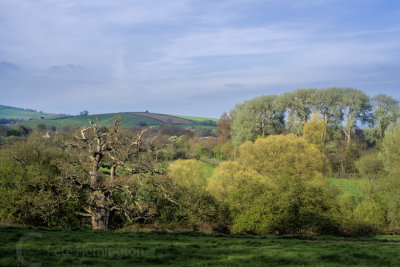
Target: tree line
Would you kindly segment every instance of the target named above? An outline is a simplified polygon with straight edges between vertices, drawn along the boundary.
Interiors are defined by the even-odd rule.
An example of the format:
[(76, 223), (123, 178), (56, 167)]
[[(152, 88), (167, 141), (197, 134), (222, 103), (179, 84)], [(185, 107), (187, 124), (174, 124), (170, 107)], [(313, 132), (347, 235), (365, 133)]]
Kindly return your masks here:
[[(312, 120), (320, 120), (325, 126), (326, 132), (322, 133), (321, 140), (327, 153), (331, 160), (335, 173), (350, 173), (355, 171), (354, 163), (358, 158), (359, 152), (375, 145), (382, 139), (388, 126), (398, 120), (400, 116), (399, 101), (387, 95), (381, 94), (370, 97), (360, 90), (349, 88), (329, 88), (327, 89), (300, 89), (280, 95), (265, 95), (238, 104), (230, 111), (232, 143), (237, 147), (245, 141), (255, 141), (258, 136), (292, 133), (298, 136), (303, 136), (306, 125)], [(310, 124), (307, 129), (309, 135)]]
[[(322, 119), (327, 125), (329, 137), (333, 137), (338, 131), (345, 135), (346, 142), (350, 143), (356, 127), (366, 126), (373, 130), (367, 136), (368, 140), (373, 142), (382, 137), (387, 127), (398, 119), (400, 114), (399, 103), (396, 99), (383, 94), (379, 94), (373, 97), (370, 97), (360, 90), (349, 88), (329, 88), (327, 89), (300, 89), (280, 95), (267, 95), (258, 97), (238, 104), (231, 110), (230, 115), (232, 119), (232, 137), (235, 144), (238, 145), (248, 140), (254, 141), (259, 135), (263, 135), (278, 134), (286, 132), (290, 132), (300, 136), (304, 126), (310, 119), (314, 111), (322, 116)], [(328, 140), (326, 135), (324, 142)]]

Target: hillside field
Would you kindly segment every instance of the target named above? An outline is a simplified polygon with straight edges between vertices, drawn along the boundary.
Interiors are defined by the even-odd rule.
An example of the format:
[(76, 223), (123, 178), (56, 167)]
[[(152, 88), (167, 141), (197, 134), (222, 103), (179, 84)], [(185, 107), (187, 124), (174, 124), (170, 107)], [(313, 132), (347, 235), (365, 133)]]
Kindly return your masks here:
[[(33, 129), (37, 127), (37, 125), (42, 124), (49, 126), (55, 126), (59, 131), (68, 126), (83, 127), (89, 125), (89, 119), (93, 121), (97, 120), (101, 126), (108, 126), (112, 125), (115, 115), (121, 115), (122, 121), (123, 126), (128, 127), (140, 127), (144, 126), (151, 127), (157, 127), (164, 124), (167, 124), (168, 122), (159, 120), (148, 116), (141, 115), (138, 113), (109, 113), (107, 114), (99, 114), (84, 116), (76, 116), (63, 118), (51, 119), (42, 119), (28, 120), (15, 125), (21, 125), (29, 127)], [(192, 129), (199, 128), (215, 129), (215, 126), (196, 124), (198, 123), (189, 123), (189, 120), (183, 120), (184, 124), (174, 123), (174, 116), (170, 115), (161, 115), (164, 117), (171, 117), (171, 124), (178, 126)]]
[(378, 236), (362, 238), (350, 238), (327, 236), (260, 236), (240, 235), (206, 234), (195, 232), (170, 233), (164, 232), (125, 232), (81, 230), (59, 230), (47, 228), (0, 226), (0, 266), (9, 266), (26, 265), (35, 263), (44, 266), (90, 266), (158, 266), (162, 265), (177, 266), (400, 266), (399, 242), (400, 236)]
[(179, 115), (170, 115), (172, 116), (185, 119), (190, 120), (196, 122), (201, 122), (205, 120), (210, 120), (216, 122), (218, 122), (218, 119), (214, 118), (202, 117), (189, 116)]
[[(128, 127), (141, 127), (145, 126), (150, 127), (157, 127), (164, 124), (172, 124), (181, 127), (192, 129), (206, 128), (207, 129), (215, 129), (218, 119), (212, 118), (162, 114), (145, 112), (128, 112), (116, 113), (96, 114), (85, 116), (69, 116), (58, 114), (36, 112), (24, 109), (0, 105), (0, 119), (4, 119), (25, 120), (11, 125), (12, 126), (17, 126), (21, 125), (34, 129), (40, 124), (48, 126), (55, 126), (58, 131), (62, 131), (64, 127), (68, 126), (79, 127), (83, 127), (89, 124), (89, 118), (93, 121), (97, 120), (101, 126), (111, 126), (116, 115), (121, 115), (123, 126)], [(211, 121), (213, 125), (209, 125)]]
[(9, 119), (24, 119), (24, 120), (32, 118), (49, 117), (56, 115), (56, 114), (47, 113), (43, 113), (30, 111), (23, 109), (0, 105), (0, 118)]

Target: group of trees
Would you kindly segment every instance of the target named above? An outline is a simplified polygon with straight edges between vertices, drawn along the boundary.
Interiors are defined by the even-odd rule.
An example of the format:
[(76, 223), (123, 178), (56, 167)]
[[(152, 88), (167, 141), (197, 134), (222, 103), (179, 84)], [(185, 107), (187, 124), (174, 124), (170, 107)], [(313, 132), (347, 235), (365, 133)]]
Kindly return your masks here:
[(232, 142), (236, 147), (248, 140), (254, 141), (259, 136), (293, 133), (308, 139), (314, 139), (314, 143), (318, 141), (320, 147), (324, 149), (331, 162), (335, 173), (348, 174), (354, 174), (356, 170), (354, 164), (363, 148), (374, 146), (383, 138), (385, 131), (390, 124), (396, 122), (400, 116), (399, 102), (388, 95), (379, 94), (371, 98), (363, 92), (355, 89), (347, 88), (329, 88), (327, 89), (300, 89), (280, 95), (268, 95), (255, 98), (236, 105), (230, 112), (231, 120), (231, 130)]
[[(260, 135), (280, 134), (286, 132), (291, 132), (301, 137), (304, 125), (308, 122), (311, 117), (313, 112), (319, 113), (325, 123), (326, 123), (329, 135), (332, 137), (339, 132), (339, 135), (343, 134), (347, 143), (350, 143), (355, 129), (361, 126), (368, 126), (374, 130), (370, 135), (372, 140), (376, 141), (371, 137), (381, 138), (389, 124), (395, 122), (399, 117), (400, 112), (398, 101), (389, 96), (379, 94), (371, 98), (361, 91), (349, 88), (330, 88), (326, 89), (299, 89), (293, 92), (289, 92), (278, 96), (274, 95), (268, 95), (255, 98), (236, 105), (230, 114), (232, 118), (232, 135), (233, 141), (237, 146), (247, 140), (254, 140)], [(328, 140), (326, 135), (325, 143)]]
[[(107, 229), (134, 225), (154, 229), (193, 230), (259, 234), (306, 233), (359, 234), (391, 231), (400, 225), (400, 138), (399, 103), (391, 97), (380, 95), (370, 98), (360, 91), (352, 89), (329, 88), (321, 90), (303, 89), (277, 96), (264, 96), (236, 105), (229, 115), (225, 112), (218, 122), (215, 136), (204, 137), (201, 132), (165, 124), (157, 129), (123, 128), (118, 117), (111, 127), (102, 127), (91, 121), (87, 127), (46, 135), (48, 129), (38, 128), (0, 146), (0, 220), (4, 222), (67, 227), (81, 227), (89, 224), (94, 229)], [(363, 199), (350, 198), (329, 184), (327, 178), (341, 170), (350, 169), (363, 180)], [(362, 128), (363, 123), (369, 127)]]
[(173, 177), (166, 174), (168, 161), (181, 158), (198, 158), (199, 154), (210, 153), (216, 141), (198, 138), (193, 132), (177, 127), (164, 126), (156, 130), (135, 128), (127, 129), (121, 126), (120, 119), (116, 118), (114, 125), (110, 127), (101, 127), (95, 122), (90, 121), (90, 126), (67, 132), (52, 133), (47, 137), (47, 129), (38, 128), (21, 136), (8, 144), (3, 144), (0, 150), (0, 220), (9, 220), (15, 223), (69, 227), (90, 224), (93, 229), (107, 229), (129, 224), (155, 222), (173, 224), (182, 227), (197, 227), (200, 223), (191, 212), (192, 206), (186, 202), (192, 195), (186, 195), (190, 188), (189, 184), (177, 186)]

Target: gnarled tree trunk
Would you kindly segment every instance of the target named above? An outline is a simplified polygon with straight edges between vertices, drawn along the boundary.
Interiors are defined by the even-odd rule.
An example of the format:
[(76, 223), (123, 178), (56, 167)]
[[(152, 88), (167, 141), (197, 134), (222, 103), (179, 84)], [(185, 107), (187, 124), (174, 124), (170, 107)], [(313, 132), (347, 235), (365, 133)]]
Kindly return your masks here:
[(92, 228), (96, 230), (103, 229), (103, 230), (108, 229), (109, 220), (110, 214), (110, 207), (105, 195), (102, 189), (99, 173), (99, 166), (102, 155), (100, 148), (98, 148), (98, 152), (97, 150), (92, 157), (92, 168), (90, 174), (91, 193), (90, 197), (91, 207), (92, 215), (91, 213)]
[(92, 212), (91, 218), (92, 224), (92, 228), (95, 230), (104, 230), (108, 229), (110, 213), (110, 207), (108, 202), (103, 192), (99, 190), (98, 190), (91, 192)]

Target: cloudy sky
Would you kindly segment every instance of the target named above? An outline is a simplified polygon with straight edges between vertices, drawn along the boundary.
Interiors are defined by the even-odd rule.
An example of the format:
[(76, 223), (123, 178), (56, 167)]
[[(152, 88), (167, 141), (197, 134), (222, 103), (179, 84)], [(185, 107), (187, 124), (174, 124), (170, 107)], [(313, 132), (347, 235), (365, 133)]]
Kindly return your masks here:
[(400, 1), (394, 0), (166, 0), (0, 0), (0, 104), (41, 110), (51, 112), (76, 114), (85, 109), (92, 113), (148, 110), (152, 112), (219, 117), (222, 112), (231, 110), (235, 103), (263, 94), (277, 94), (299, 88), (354, 87), (370, 94), (385, 93), (400, 99)]

